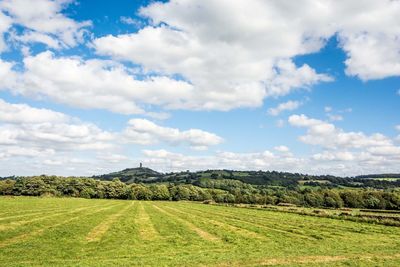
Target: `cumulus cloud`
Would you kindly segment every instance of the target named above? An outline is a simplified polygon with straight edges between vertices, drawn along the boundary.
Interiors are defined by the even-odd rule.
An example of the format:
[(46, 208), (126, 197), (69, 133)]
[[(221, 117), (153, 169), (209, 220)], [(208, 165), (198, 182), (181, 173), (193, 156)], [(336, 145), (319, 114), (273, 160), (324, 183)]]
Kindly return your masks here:
[(284, 152), (289, 152), (290, 150), (287, 146), (281, 145), (279, 146), (274, 147), (274, 148), (276, 151), (286, 153)]
[[(336, 121), (341, 121), (345, 118), (340, 114), (348, 113), (352, 112), (352, 108), (347, 108), (338, 110), (334, 110), (332, 107), (328, 106), (327, 105), (324, 109), (324, 110), (329, 121), (333, 122)], [(334, 114), (335, 113), (337, 114)]]
[(396, 172), (398, 169), (398, 160), (387, 160), (381, 157), (365, 153), (339, 152), (329, 151), (323, 152), (309, 156), (295, 157), (293, 155), (284, 153), (274, 154), (267, 150), (254, 153), (246, 153), (218, 152), (212, 155), (194, 156), (190, 156), (162, 149), (160, 150), (143, 150), (142, 153), (145, 158), (143, 161), (145, 165), (158, 170), (165, 171), (199, 170), (210, 169), (223, 169), (246, 170), (273, 170), (314, 174), (329, 174), (345, 176), (379, 172)]
[(43, 109), (33, 108), (25, 104), (12, 104), (8, 103), (1, 99), (0, 100), (0, 121), (3, 122), (15, 124), (30, 124), (51, 122), (55, 122), (59, 123), (68, 121), (69, 117), (65, 114), (42, 108)]
[(108, 162), (113, 163), (128, 162), (129, 160), (129, 158), (128, 157), (124, 155), (118, 154), (106, 153), (108, 154), (101, 154), (96, 157), (99, 159)]
[(11, 18), (7, 16), (2, 12), (0, 12), (0, 52), (2, 52), (7, 49), (7, 45), (4, 39), (4, 35), (8, 30), (11, 26), (12, 22)]
[[(282, 160), (277, 161), (278, 157), (268, 150), (256, 153), (250, 153), (218, 152), (210, 156), (192, 156), (171, 152), (163, 149), (161, 150), (143, 150), (142, 153), (146, 157), (144, 161), (146, 165), (153, 166), (159, 169), (164, 169), (168, 168), (175, 171), (190, 169), (194, 170), (205, 169), (213, 169), (211, 168), (219, 169), (228, 168), (240, 170), (243, 169), (251, 169), (253, 170), (264, 169), (279, 165), (283, 166), (285, 164)], [(296, 161), (295, 159), (287, 158), (285, 162)]]
[(395, 145), (393, 140), (379, 133), (370, 135), (360, 132), (347, 132), (330, 123), (321, 120), (310, 118), (304, 115), (291, 115), (288, 121), (291, 126), (303, 127), (307, 129), (307, 134), (300, 137), (300, 141), (320, 148), (321, 152), (314, 152), (309, 155), (294, 155), (286, 145), (274, 146), (275, 153), (268, 150), (249, 153), (238, 153), (226, 151), (218, 151), (214, 154), (203, 156), (193, 156), (169, 151), (164, 149), (158, 150), (143, 150), (144, 162), (150, 166), (162, 170), (173, 170), (177, 171), (189, 169), (193, 170), (210, 169), (214, 168), (218, 169), (225, 168), (230, 169), (261, 170), (279, 170), (283, 171), (341, 175), (345, 176), (381, 172), (397, 172), (400, 159), (400, 147)]
[(128, 123), (128, 127), (125, 129), (124, 134), (125, 140), (128, 142), (144, 145), (153, 144), (161, 141), (174, 145), (183, 144), (181, 143), (190, 145), (193, 149), (202, 150), (206, 149), (210, 146), (217, 145), (223, 142), (222, 138), (215, 134), (198, 129), (191, 129), (183, 131), (175, 128), (166, 127), (160, 126), (146, 119), (131, 119)]
[[(137, 79), (130, 69), (111, 61), (94, 59), (84, 60), (78, 57), (56, 57), (50, 50), (33, 56), (26, 57), (23, 62), (25, 69), (23, 73), (13, 72), (8, 65), (4, 66), (4, 76), (11, 73), (15, 78), (1, 87), (11, 87), (12, 92), (26, 96), (31, 96), (37, 98), (47, 98), (54, 101), (82, 108), (106, 109), (117, 113), (128, 114), (146, 113), (140, 105), (158, 105), (166, 108), (178, 106), (192, 98), (192, 86), (186, 82), (174, 80), (163, 76), (148, 77), (143, 79)], [(2, 74), (2, 67), (0, 63), (0, 77)], [(158, 116), (154, 112), (148, 115)]]
[(395, 170), (397, 165), (400, 161), (400, 147), (395, 145), (394, 140), (382, 134), (378, 133), (367, 135), (362, 132), (347, 132), (342, 129), (338, 128), (334, 125), (320, 120), (309, 118), (304, 115), (293, 115), (289, 117), (289, 123), (294, 126), (307, 128), (307, 134), (299, 137), (299, 140), (307, 144), (321, 147), (323, 151), (312, 156), (312, 159), (319, 162), (324, 161), (326, 165), (333, 161), (337, 162), (349, 168), (356, 168), (360, 173), (381, 171), (386, 172), (390, 169)]
[(291, 59), (296, 56), (319, 51), (332, 36), (337, 36), (341, 46), (348, 56), (346, 62), (346, 73), (367, 80), (400, 75), (399, 67), (400, 57), (398, 42), (400, 32), (399, 24), (395, 16), (400, 10), (400, 1), (379, 1), (351, 2), (323, 1), (317, 2), (303, 1), (283, 4), (278, 1), (234, 1), (200, 1), (173, 0), (165, 3), (156, 2), (140, 9), (140, 14), (152, 23), (135, 33), (105, 36), (94, 40), (93, 45), (97, 52), (124, 61), (131, 61), (142, 66), (145, 71), (154, 71), (170, 75), (179, 75), (192, 84), (197, 94), (197, 101), (188, 103), (191, 109), (218, 109), (225, 110), (238, 107), (260, 106), (264, 97), (285, 95), (298, 88), (308, 88), (317, 83), (332, 80), (330, 76), (318, 73), (308, 65), (296, 66)]
[[(51, 48), (57, 49), (71, 47), (82, 41), (87, 27), (91, 25), (91, 21), (78, 22), (65, 16), (62, 12), (67, 6), (73, 2), (72, 0), (36, 0), (32, 2), (21, 0), (4, 0), (0, 2), (0, 34), (3, 34), (13, 26), (17, 26), (22, 27), (22, 33), (17, 33), (14, 31), (12, 38), (16, 41), (23, 43), (42, 43)], [(4, 50), (4, 40), (2, 45), (0, 45), (0, 51)]]
[[(124, 62), (130, 61), (138, 65), (142, 76), (138, 77), (121, 65), (102, 60), (86, 60), (76, 57), (66, 57), (58, 58), (46, 52), (35, 56), (28, 56), (25, 60), (24, 86), (12, 90), (33, 96), (44, 96), (57, 101), (78, 107), (91, 108), (103, 108), (115, 112), (127, 114), (143, 113), (145, 105), (154, 105), (166, 109), (217, 110), (229, 110), (235, 108), (261, 106), (265, 98), (286, 95), (299, 88), (310, 88), (317, 83), (332, 81), (332, 76), (319, 73), (307, 64), (297, 65), (292, 61), (294, 57), (319, 51), (332, 36), (337, 36), (348, 57), (346, 61), (347, 73), (366, 80), (398, 75), (399, 49), (397, 43), (400, 31), (394, 15), (400, 8), (399, 1), (368, 1), (361, 3), (326, 1), (312, 3), (306, 0), (283, 4), (278, 1), (219, 1), (193, 1), (173, 0), (165, 3), (155, 2), (140, 9), (139, 14), (150, 22), (137, 32), (94, 38), (92, 46), (99, 55), (107, 55)], [(26, 29), (13, 38), (20, 42), (41, 42), (54, 49), (75, 45), (82, 37), (89, 22), (77, 22), (65, 16), (62, 11), (71, 1), (53, 1), (45, 0), (35, 1), (35, 8), (19, 8), (26, 2), (22, 0), (6, 0), (1, 3), (0, 29), (9, 29), (11, 24), (21, 25)], [(54, 70), (42, 68), (41, 74), (36, 70), (38, 63), (45, 67), (47, 62)], [(105, 79), (104, 86), (93, 80), (94, 76)], [(134, 23), (132, 18), (122, 17), (122, 22)], [(55, 69), (64, 72), (55, 79)], [(65, 75), (69, 82), (56, 81)], [(68, 69), (56, 68), (65, 63)], [(69, 93), (60, 98), (60, 91)], [(84, 101), (91, 97), (94, 101)]]
[(298, 138), (305, 143), (315, 145), (320, 145), (327, 148), (362, 148), (374, 146), (388, 146), (392, 145), (391, 139), (379, 133), (376, 133), (368, 136), (361, 132), (346, 132), (340, 128), (336, 128), (335, 125), (320, 120), (309, 118), (303, 114), (301, 115), (293, 115), (289, 117), (288, 121), (292, 126), (303, 127), (307, 128), (307, 134)]
[(121, 22), (125, 24), (132, 25), (136, 27), (140, 27), (143, 26), (143, 22), (137, 19), (131, 18), (132, 17), (121, 16), (120, 19)]
[(324, 74), (320, 74), (316, 73), (316, 71), (306, 64), (302, 65), (301, 67), (297, 67), (292, 61), (288, 60), (279, 60), (276, 65), (272, 77), (266, 80), (266, 92), (267, 96), (282, 96), (288, 94), (295, 89), (302, 88), (310, 88), (311, 86), (321, 82), (326, 82), (333, 81), (333, 78), (328, 75)]
[(290, 111), (294, 110), (298, 108), (302, 105), (302, 102), (289, 100), (289, 101), (279, 104), (278, 106), (274, 108), (270, 108), (268, 111), (268, 114), (275, 116), (279, 115), (281, 112), (286, 111)]
[(17, 80), (17, 73), (13, 71), (14, 63), (5, 61), (0, 58), (0, 90), (5, 89), (13, 88), (16, 84)]
[(172, 171), (216, 169), (253, 170), (273, 170), (317, 174), (329, 174), (345, 176), (379, 172), (394, 172), (398, 171), (398, 167), (399, 158), (393, 159), (375, 155), (365, 152), (325, 151), (308, 156), (295, 157), (291, 154), (285, 153), (281, 153), (275, 154), (267, 150), (253, 153), (238, 153), (223, 151), (218, 152), (211, 155), (193, 156), (161, 149), (162, 150), (143, 150), (144, 162), (146, 166), (163, 171)]
[(126, 128), (122, 131), (108, 132), (93, 124), (50, 109), (37, 108), (24, 104), (12, 104), (0, 99), (0, 158), (4, 161), (13, 161), (21, 163), (21, 158), (31, 158), (46, 171), (49, 166), (58, 166), (64, 163), (78, 168), (83, 158), (87, 157), (94, 171), (98, 169), (99, 165), (111, 167), (113, 163), (117, 166), (125, 167), (121, 164), (132, 162), (130, 158), (122, 153), (127, 143), (142, 144), (148, 144), (162, 142), (172, 145), (186, 145), (198, 150), (203, 150), (211, 146), (220, 144), (224, 140), (215, 134), (198, 129), (191, 129), (183, 131), (173, 128), (160, 126), (146, 119), (133, 119), (128, 122)]
[(77, 119), (64, 114), (47, 109), (41, 109), (32, 107), (25, 104), (12, 104), (0, 99), (0, 152), (3, 158), (20, 156), (45, 158), (50, 154), (54, 154), (61, 151), (74, 151), (79, 150), (84, 151), (109, 149), (113, 146), (114, 134), (100, 129), (96, 126), (90, 123), (81, 122)]
[(218, 109), (225, 110), (239, 107), (260, 106), (264, 97), (285, 95), (298, 88), (307, 88), (319, 82), (332, 80), (328, 75), (318, 73), (308, 65), (297, 66), (289, 59), (295, 55), (317, 51), (324, 43), (320, 40), (303, 35), (298, 24), (289, 25), (279, 7), (272, 7), (262, 1), (254, 1), (250, 4), (244, 1), (221, 1), (217, 3), (210, 1), (195, 2), (191, 1), (172, 1), (167, 3), (155, 3), (141, 9), (141, 15), (150, 19), (152, 23), (135, 33), (101, 37), (94, 40), (93, 45), (99, 54), (108, 55), (123, 61), (128, 60), (141, 65), (146, 70), (174, 75), (178, 74), (193, 85), (198, 93), (198, 103), (191, 103), (192, 108), (203, 109)]

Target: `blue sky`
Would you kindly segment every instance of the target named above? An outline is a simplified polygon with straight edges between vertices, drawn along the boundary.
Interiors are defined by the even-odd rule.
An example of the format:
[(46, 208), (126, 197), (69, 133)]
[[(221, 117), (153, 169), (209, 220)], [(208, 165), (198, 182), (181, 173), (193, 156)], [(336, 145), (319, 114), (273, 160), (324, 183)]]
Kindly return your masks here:
[(1, 0), (0, 9), (0, 176), (38, 174), (93, 175), (136, 166), (140, 163), (161, 171), (195, 170), (228, 168), (232, 169), (273, 170), (321, 174), (352, 175), (369, 173), (400, 172), (400, 43), (399, 1), (350, 1), (344, 4), (333, 1), (241, 1), (120, 1), (113, 3), (105, 1), (39, 0), (28, 4), (22, 0)]

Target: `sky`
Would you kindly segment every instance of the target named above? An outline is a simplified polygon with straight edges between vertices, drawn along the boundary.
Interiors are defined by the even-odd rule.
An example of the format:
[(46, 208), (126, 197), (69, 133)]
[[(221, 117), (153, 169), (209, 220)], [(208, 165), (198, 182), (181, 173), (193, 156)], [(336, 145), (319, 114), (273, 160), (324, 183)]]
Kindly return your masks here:
[(49, 174), (83, 176), (101, 174), (142, 165), (163, 172), (190, 170), (223, 169), (246, 170), (270, 170), (348, 176), (363, 174), (400, 172), (400, 16), (400, 0), (335, 1), (331, 0), (236, 0), (179, 0), (161, 1), (123, 0), (115, 1), (63, 0), (0, 0), (0, 176)]

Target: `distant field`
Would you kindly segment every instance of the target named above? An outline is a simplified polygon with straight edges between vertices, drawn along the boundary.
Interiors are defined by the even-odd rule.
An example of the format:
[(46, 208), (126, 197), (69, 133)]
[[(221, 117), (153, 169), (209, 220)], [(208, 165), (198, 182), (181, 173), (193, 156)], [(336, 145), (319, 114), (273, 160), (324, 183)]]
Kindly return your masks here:
[(13, 198), (1, 197), (0, 202), (0, 266), (194, 266), (252, 266), (269, 265), (292, 266), (400, 266), (400, 227), (395, 227), (300, 215), (282, 212), (208, 205), (185, 202), (146, 202), (134, 201), (39, 198), (17, 197)]
[(400, 178), (363, 178), (366, 179), (376, 180), (385, 181), (391, 181), (391, 182), (395, 181), (400, 180)]

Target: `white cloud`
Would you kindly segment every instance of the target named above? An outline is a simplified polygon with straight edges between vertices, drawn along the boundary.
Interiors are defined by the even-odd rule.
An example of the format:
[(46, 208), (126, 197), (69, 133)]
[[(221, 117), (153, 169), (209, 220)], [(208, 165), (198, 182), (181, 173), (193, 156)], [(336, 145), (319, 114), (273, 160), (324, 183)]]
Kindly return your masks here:
[(0, 126), (0, 136), (6, 136), (9, 144), (14, 144), (19, 147), (25, 147), (23, 146), (46, 148), (48, 147), (61, 150), (100, 150), (112, 147), (110, 142), (113, 138), (112, 134), (101, 130), (94, 125), (86, 123), (77, 124), (69, 123), (38, 123), (36, 124), (8, 124)]
[(17, 156), (38, 156), (42, 157), (46, 156), (46, 151), (54, 151), (101, 150), (113, 147), (114, 134), (100, 129), (96, 126), (90, 123), (81, 122), (77, 119), (64, 114), (47, 109), (40, 109), (29, 106), (25, 104), (10, 104), (0, 99), (0, 152), (8, 157)]
[(278, 146), (274, 147), (274, 148), (276, 151), (285, 153), (290, 151), (290, 150), (287, 146), (282, 145)]
[[(160, 76), (150, 77), (140, 80), (125, 67), (110, 61), (93, 59), (86, 61), (78, 57), (55, 57), (53, 53), (47, 51), (37, 55), (26, 57), (24, 61), (25, 72), (19, 74), (14, 71), (13, 76), (18, 77), (18, 83), (7, 83), (3, 88), (10, 84), (11, 92), (37, 98), (48, 98), (54, 101), (82, 108), (106, 109), (114, 112), (126, 114), (145, 113), (140, 105), (158, 105), (168, 108), (172, 108), (188, 101), (188, 99), (193, 98), (191, 85), (187, 83)], [(150, 113), (149, 116), (156, 115), (155, 113)], [(2, 72), (0, 64), (0, 77)]]
[(153, 24), (145, 27), (136, 33), (102, 37), (94, 40), (93, 44), (99, 54), (109, 55), (123, 61), (129, 60), (143, 66), (144, 70), (165, 73), (170, 75), (179, 74), (192, 84), (198, 94), (198, 103), (191, 103), (192, 109), (217, 109), (226, 110), (238, 107), (249, 107), (260, 106), (264, 97), (285, 95), (298, 88), (307, 88), (319, 82), (332, 80), (329, 76), (318, 73), (308, 65), (297, 66), (289, 59), (295, 55), (317, 51), (324, 44), (320, 40), (304, 36), (299, 28), (306, 25), (289, 25), (278, 7), (271, 7), (261, 1), (254, 1), (250, 4), (244, 1), (221, 1), (217, 3), (210, 1), (195, 2), (191, 1), (172, 1), (168, 3), (155, 3), (140, 10), (143, 16), (150, 18)]
[(397, 156), (400, 160), (400, 147), (391, 145), (386, 145), (388, 146), (384, 146), (374, 147), (368, 148), (368, 152), (369, 152), (374, 155), (389, 156)]
[(183, 131), (178, 129), (160, 126), (146, 119), (132, 119), (128, 122), (128, 126), (124, 132), (124, 136), (127, 142), (135, 143), (144, 145), (153, 144), (161, 141), (164, 142), (175, 145), (182, 144), (189, 144), (194, 149), (203, 150), (210, 146), (217, 145), (223, 142), (223, 139), (215, 134), (197, 129), (191, 129)]
[(327, 105), (324, 109), (324, 110), (329, 121), (333, 122), (334, 121), (341, 121), (345, 118), (340, 114), (348, 113), (352, 112), (352, 108), (347, 108), (339, 110), (335, 110), (336, 113), (340, 113), (338, 114), (333, 114), (334, 110), (332, 107), (328, 106)]
[(312, 155), (312, 158), (319, 161), (319, 160), (334, 161), (352, 161), (356, 158), (355, 157), (352, 152), (344, 151), (335, 152), (329, 151), (325, 151), (323, 152)]
[(18, 41), (25, 44), (30, 43), (42, 43), (46, 45), (47, 47), (55, 49), (60, 49), (62, 45), (62, 43), (58, 40), (46, 34), (41, 33), (33, 31), (28, 31), (21, 35), (14, 34), (13, 39), (14, 41)]
[(253, 153), (218, 152), (214, 154), (205, 156), (192, 156), (163, 150), (143, 150), (142, 152), (145, 157), (143, 161), (145, 165), (158, 170), (165, 171), (200, 170), (209, 169), (257, 170), (273, 170), (314, 174), (329, 174), (345, 176), (379, 172), (397, 172), (398, 168), (399, 158), (387, 158), (371, 154), (367, 152), (331, 151), (324, 151), (310, 156), (298, 157), (285, 153), (273, 154), (269, 150)]
[(72, 47), (83, 41), (83, 38), (86, 31), (86, 27), (91, 25), (90, 21), (78, 22), (65, 16), (62, 12), (73, 0), (36, 0), (31, 2), (23, 0), (4, 0), (0, 2), (0, 33), (4, 33), (13, 25), (23, 26), (22, 34), (18, 34), (13, 38), (17, 41), (24, 43), (41, 43), (45, 44), (49, 47), (57, 49), (68, 47)]
[(14, 63), (10, 62), (4, 61), (0, 58), (0, 90), (3, 89), (13, 88), (15, 86), (17, 79), (17, 74), (13, 71)]
[(119, 154), (113, 154), (107, 153), (109, 154), (101, 154), (96, 157), (99, 159), (108, 162), (112, 163), (116, 163), (125, 162), (129, 161), (129, 158), (127, 156)]
[(15, 124), (25, 124), (23, 123), (30, 124), (35, 123), (58, 122), (65, 122), (69, 120), (69, 117), (62, 113), (52, 111), (52, 110), (41, 108), (43, 109), (33, 108), (25, 104), (12, 104), (8, 103), (1, 99), (0, 100), (0, 121), (3, 122)]
[(144, 70), (172, 75), (178, 74), (193, 85), (196, 97), (181, 107), (193, 109), (213, 109), (228, 110), (233, 108), (261, 106), (264, 97), (285, 95), (297, 88), (308, 88), (317, 83), (332, 80), (328, 75), (318, 73), (308, 65), (296, 66), (291, 59), (296, 56), (317, 52), (323, 47), (328, 39), (337, 35), (341, 46), (349, 57), (345, 62), (347, 67), (346, 74), (357, 76), (364, 80), (377, 79), (400, 74), (399, 69), (400, 55), (397, 41), (400, 35), (399, 23), (395, 16), (400, 9), (400, 1), (377, 1), (351, 2), (323, 1), (311, 2), (306, 0), (283, 4), (277, 1), (223, 1), (203, 1), (173, 0), (165, 3), (155, 2), (139, 10), (142, 16), (149, 19), (151, 24), (134, 33), (114, 36), (110, 35), (95, 39), (93, 45), (97, 52), (124, 61), (131, 61), (142, 66)]
[(327, 115), (330, 121), (341, 121), (343, 120), (343, 116), (340, 115), (328, 114)]
[(326, 82), (333, 81), (333, 78), (325, 74), (319, 74), (313, 69), (309, 66), (305, 64), (298, 68), (292, 61), (288, 60), (281, 60), (277, 62), (272, 78), (267, 79), (266, 84), (267, 89), (266, 90), (267, 96), (281, 96), (289, 94), (292, 90), (300, 88), (310, 88), (311, 86), (321, 82)]
[(384, 172), (393, 171), (398, 171), (397, 166), (400, 161), (400, 147), (395, 145), (393, 140), (384, 135), (377, 133), (371, 135), (367, 135), (362, 132), (346, 132), (342, 129), (336, 127), (332, 124), (320, 120), (309, 118), (304, 115), (293, 115), (289, 117), (289, 123), (294, 126), (307, 128), (307, 135), (300, 136), (299, 140), (305, 143), (321, 147), (324, 151), (313, 155), (312, 159), (318, 161), (316, 164), (321, 161), (325, 161), (326, 167), (333, 161), (338, 162), (347, 168), (355, 171), (356, 170), (360, 173), (373, 172), (375, 173), (380, 171)]
[[(400, 36), (400, 30), (395, 33), (386, 33), (384, 28), (379, 30), (371, 32), (359, 32), (343, 33), (341, 37), (342, 48), (347, 52), (348, 58), (345, 62), (347, 67), (346, 74), (352, 76), (357, 76), (363, 80), (380, 79), (392, 76), (400, 76), (400, 48), (398, 44), (398, 40)], [(400, 12), (400, 4), (396, 1), (392, 1), (394, 10), (396, 13)], [(387, 16), (395, 16), (394, 13), (388, 12)]]
[[(84, 60), (78, 57), (56, 57), (50, 50), (33, 56), (27, 56), (23, 61), (25, 70), (21, 73), (12, 70), (12, 64), (8, 62), (0, 62), (0, 76), (5, 76), (4, 85), (0, 88), (8, 88), (14, 93), (39, 99), (43, 98), (70, 105), (75, 107), (104, 109), (123, 114), (144, 114), (159, 119), (165, 119), (168, 115), (164, 112), (146, 112), (144, 107), (158, 106), (164, 109), (229, 109), (236, 105), (241, 106), (255, 101), (261, 104), (263, 99), (263, 90), (254, 96), (254, 87), (237, 87), (234, 91), (218, 92), (199, 91), (189, 83), (163, 76), (151, 76), (137, 78), (138, 74), (132, 73), (133, 70), (111, 61), (94, 59)], [(296, 101), (288, 105), (296, 105)], [(287, 109), (292, 107), (282, 107)]]
[(121, 16), (120, 19), (121, 22), (125, 24), (132, 25), (136, 27), (141, 27), (143, 26), (143, 22), (139, 20), (129, 17)]
[(1, 52), (5, 51), (7, 47), (6, 43), (4, 39), (4, 33), (6, 33), (11, 26), (12, 23), (11, 18), (0, 12), (0, 52)]
[(396, 125), (395, 128), (397, 131), (400, 131), (400, 125)]
[(222, 152), (217, 152), (216, 154), (209, 156), (188, 156), (183, 154), (171, 152), (163, 149), (161, 150), (142, 150), (143, 154), (146, 158), (143, 162), (149, 166), (164, 170), (175, 171), (190, 169), (192, 170), (207, 169), (222, 169), (227, 168), (239, 170), (244, 169), (249, 169), (256, 170), (269, 168), (275, 166), (282, 166), (286, 163), (296, 161), (295, 159), (282, 157), (282, 160), (277, 161), (278, 157), (269, 151), (268, 150), (256, 153), (244, 153)]
[(164, 112), (147, 112), (146, 114), (147, 116), (152, 118), (154, 119), (161, 120), (165, 120), (171, 117), (171, 114)]
[(302, 105), (302, 102), (298, 101), (293, 101), (291, 100), (280, 104), (276, 107), (275, 108), (271, 108), (268, 110), (268, 114), (275, 116), (279, 115), (281, 112), (286, 111), (290, 111), (294, 110), (298, 108)]
[(307, 128), (307, 134), (298, 138), (305, 143), (315, 145), (320, 145), (327, 148), (363, 148), (377, 146), (391, 146), (392, 142), (389, 138), (379, 133), (376, 133), (368, 136), (361, 132), (346, 132), (341, 129), (337, 128), (332, 124), (320, 120), (309, 118), (303, 114), (301, 115), (293, 115), (289, 117), (289, 123), (294, 126)]

